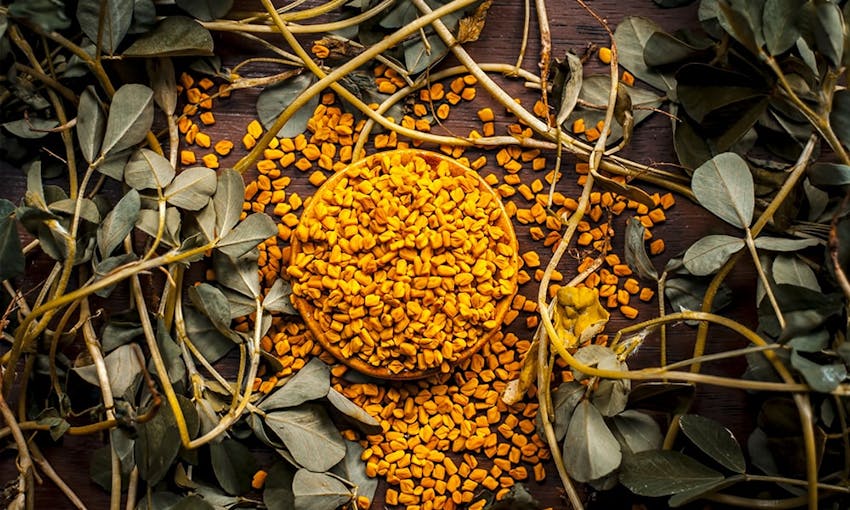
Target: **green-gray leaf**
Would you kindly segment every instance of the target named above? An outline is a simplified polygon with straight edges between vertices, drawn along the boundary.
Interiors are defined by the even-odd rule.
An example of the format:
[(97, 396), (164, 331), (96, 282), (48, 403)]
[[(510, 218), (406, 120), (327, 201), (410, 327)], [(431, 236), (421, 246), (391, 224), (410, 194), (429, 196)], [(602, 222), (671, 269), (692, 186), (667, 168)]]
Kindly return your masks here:
[(97, 238), (98, 248), (100, 252), (101, 258), (105, 258), (111, 254), (123, 241), (132, 230), (139, 215), (140, 207), (140, 197), (138, 191), (132, 189), (115, 205), (114, 209), (107, 214), (97, 231)]
[(654, 281), (658, 280), (658, 274), (646, 251), (644, 236), (646, 229), (637, 218), (631, 218), (628, 222), (626, 228), (624, 253), (626, 264), (641, 278)]
[(631, 385), (630, 381), (625, 378), (620, 380), (601, 380), (592, 395), (591, 401), (603, 416), (607, 417), (611, 417), (620, 413), (625, 409), (628, 399), (628, 395)]
[[(81, 0), (77, 5), (76, 16), (82, 30), (85, 35), (94, 42), (100, 41), (102, 49), (109, 54), (114, 54), (119, 45), (126, 35), (130, 27), (134, 9), (134, 0)], [(103, 21), (101, 27), (101, 13), (103, 9)]]
[(297, 406), (307, 401), (326, 397), (330, 388), (330, 371), (327, 365), (318, 358), (313, 358), (281, 387), (267, 397), (260, 405), (260, 409), (267, 411), (277, 409)]
[(299, 469), (295, 474), (293, 482), (294, 501), (295, 507), (299, 510), (334, 510), (351, 499), (353, 494), (338, 480), (326, 474), (315, 472), (305, 469)]
[(181, 444), (176, 421), (170, 405), (162, 405), (151, 420), (136, 425), (136, 430), (138, 434), (135, 444), (135, 458), (138, 465), (140, 477), (152, 485), (156, 484), (164, 478), (177, 455)]
[(791, 361), (792, 366), (800, 372), (814, 391), (825, 393), (830, 392), (846, 379), (847, 375), (847, 370), (844, 363), (832, 363), (820, 364), (810, 360), (802, 355), (796, 350), (792, 350)]
[[(312, 75), (302, 74), (293, 77), (277, 85), (264, 89), (260, 94), (257, 100), (256, 107), (259, 119), (265, 128), (269, 129), (281, 113), (305, 90), (314, 82)], [(305, 130), (308, 122), (318, 104), (318, 96), (314, 96), (294, 113), (278, 132), (278, 137), (294, 137)]]
[(15, 277), (23, 273), (25, 268), (25, 259), (17, 229), (16, 222), (13, 216), (15, 207), (13, 203), (5, 199), (0, 199), (0, 281)]
[(290, 470), (287, 465), (282, 462), (278, 462), (269, 469), (264, 488), (263, 495), (263, 502), (269, 510), (292, 510), (294, 507), (293, 483), (294, 475)]
[(213, 200), (215, 215), (215, 227), (219, 236), (226, 236), (239, 220), (242, 210), (242, 206), (244, 199), (244, 192), (245, 186), (241, 175), (233, 169), (226, 168), (221, 171), (218, 177), (218, 185)]
[(798, 258), (798, 257), (791, 255), (778, 255), (774, 261), (772, 267), (772, 274), (774, 281), (778, 284), (788, 284), (803, 287), (817, 292), (821, 292), (821, 288), (818, 282), (817, 277), (813, 269)]
[(846, 146), (850, 146), (850, 90), (840, 90), (833, 95), (833, 107), (830, 113), (830, 122), (831, 126), (841, 141)]
[(769, 53), (774, 56), (785, 52), (793, 46), (800, 35), (800, 31), (795, 22), (797, 14), (801, 12), (806, 0), (766, 0), (762, 17), (762, 21), (766, 45)]
[(190, 307), (184, 307), (184, 315), (186, 323), (186, 332), (201, 353), (210, 363), (214, 363), (223, 357), (235, 346), (234, 342), (220, 333), (206, 316)]
[(51, 130), (59, 125), (58, 121), (51, 119), (43, 119), (36, 117), (29, 118), (6, 122), (2, 124), (5, 129), (19, 138), (30, 139), (39, 139), (48, 135)]
[(316, 404), (303, 404), (298, 407), (268, 413), (265, 417), (266, 424), (284, 443), (294, 458), (299, 464), (312, 471), (321, 472), (329, 469), (343, 459), (346, 450), (344, 441), (336, 427), (327, 415), (323, 407)]
[(217, 288), (207, 283), (203, 283), (189, 287), (188, 294), (192, 302), (197, 309), (206, 315), (217, 330), (226, 336), (231, 336), (230, 326), (231, 318), (229, 302), (221, 291)]
[(82, 154), (85, 160), (90, 163), (95, 159), (100, 152), (101, 145), (105, 130), (106, 116), (97, 97), (93, 87), (89, 86), (83, 92), (80, 97), (76, 128), (77, 136)]
[(601, 478), (609, 474), (619, 467), (622, 459), (622, 455), (619, 443), (610, 430), (598, 410), (589, 401), (583, 400), (575, 409), (567, 431), (564, 443), (564, 456), (565, 466), (569, 474), (578, 481), (585, 482)]
[(165, 362), (166, 368), (170, 381), (174, 384), (182, 380), (186, 373), (186, 367), (181, 355), (181, 350), (171, 336), (163, 320), (160, 316), (157, 320), (156, 335), (156, 339)]
[(271, 312), (276, 312), (291, 315), (297, 315), (298, 313), (291, 301), (290, 297), (292, 292), (290, 283), (286, 280), (282, 279), (277, 279), (274, 283), (262, 302), (265, 309)]
[(737, 154), (731, 152), (718, 154), (695, 170), (692, 180), (692, 189), (701, 205), (725, 221), (739, 228), (747, 228), (751, 224), (754, 207), (754, 185), (752, 176), (746, 162)]
[(569, 426), (574, 410), (583, 397), (586, 389), (584, 385), (576, 381), (569, 381), (558, 386), (552, 395), (555, 421), (554, 422), (554, 428), (556, 437), (559, 441), (563, 439)]
[(745, 247), (745, 241), (735, 237), (724, 235), (709, 235), (692, 244), (684, 254), (683, 262), (686, 269), (694, 275), (701, 276), (713, 274), (733, 255)]
[(217, 279), (220, 284), (226, 287), (250, 298), (254, 298), (260, 296), (260, 288), (256, 257), (249, 258), (244, 256), (236, 259), (218, 251), (214, 251), (213, 258), (213, 263)]
[(191, 18), (180, 16), (166, 16), (149, 32), (134, 42), (122, 55), (129, 57), (167, 57), (190, 56), (209, 56), (213, 54), (213, 41), (210, 32)]
[[(179, 246), (180, 214), (176, 207), (167, 207), (165, 211), (165, 226), (162, 237), (162, 242), (167, 245), (173, 247)], [(159, 210), (142, 209), (139, 213), (136, 223), (136, 227), (155, 239), (158, 233), (160, 214)]]
[(215, 476), (224, 491), (232, 495), (240, 495), (250, 491), (252, 476), (257, 471), (256, 461), (250, 450), (241, 443), (235, 440), (227, 438), (220, 442), (210, 444), (211, 462)]
[(815, 7), (817, 17), (814, 32), (817, 47), (833, 68), (838, 69), (841, 65), (845, 40), (844, 21), (841, 10), (837, 3), (829, 2), (818, 2)]
[(166, 187), (175, 178), (175, 171), (168, 160), (164, 157), (148, 149), (142, 148), (134, 153), (130, 158), (124, 170), (124, 179), (129, 186), (138, 190), (149, 189), (161, 189)]
[(661, 449), (663, 439), (659, 425), (652, 417), (642, 412), (634, 410), (627, 410), (613, 417), (612, 422), (617, 435), (621, 438), (621, 446), (626, 448), (629, 454), (635, 454), (644, 451)]
[(820, 244), (819, 240), (811, 238), (801, 238), (797, 239), (781, 238), (769, 236), (758, 236), (754, 241), (756, 247), (760, 249), (772, 251), (787, 252), (797, 251)]
[(193, 167), (184, 170), (175, 177), (165, 190), (165, 199), (171, 204), (186, 210), (198, 210), (207, 205), (209, 198), (215, 193), (217, 184), (215, 171), (205, 167)]
[(369, 435), (381, 433), (381, 428), (380, 421), (375, 418), (359, 406), (331, 387), (327, 394), (327, 399), (334, 409), (340, 413), (345, 420), (350, 422), (365, 434)]
[(744, 473), (746, 469), (746, 464), (742, 450), (734, 436), (729, 430), (719, 423), (711, 419), (692, 414), (686, 414), (679, 417), (679, 425), (686, 436), (701, 450), (725, 468), (737, 473)]
[(647, 18), (631, 16), (625, 18), (615, 29), (614, 40), (618, 49), (619, 63), (639, 79), (665, 92), (676, 90), (676, 81), (674, 77), (668, 74), (662, 74), (650, 69), (644, 61), (644, 48), (652, 34), (661, 30), (659, 26)]
[(137, 144), (143, 140), (150, 129), (154, 117), (153, 98), (153, 92), (149, 87), (139, 84), (127, 84), (119, 88), (113, 97), (108, 117), (101, 151), (105, 154), (113, 154)]
[(838, 163), (819, 162), (812, 165), (808, 168), (808, 174), (811, 184), (820, 188), (827, 188), (841, 186), (845, 186), (850, 184), (850, 166)]
[(676, 494), (723, 480), (723, 475), (719, 472), (710, 468), (679, 452), (670, 450), (650, 450), (626, 457), (620, 472), (620, 482), (637, 495), (656, 497)]
[(203, 21), (211, 21), (222, 17), (228, 13), (233, 4), (233, 0), (177, 0), (176, 2), (179, 7), (192, 16)]
[[(126, 344), (117, 348), (104, 358), (105, 365), (109, 381), (110, 388), (113, 394), (117, 398), (124, 396), (126, 392), (139, 382), (142, 368), (136, 353), (140, 349), (134, 344)], [(82, 379), (96, 386), (100, 385), (96, 368), (94, 363), (83, 367), (77, 367), (73, 369)]]
[(364, 496), (371, 502), (378, 487), (378, 479), (367, 476), (365, 463), (361, 458), (364, 449), (358, 442), (346, 440), (346, 454), (343, 460), (333, 468), (333, 472), (351, 483), (356, 490), (357, 497)]
[(243, 255), (253, 249), (261, 242), (273, 236), (277, 233), (277, 228), (275, 222), (269, 216), (264, 213), (256, 213), (248, 216), (218, 242), (216, 246), (222, 252), (232, 257), (237, 258)]

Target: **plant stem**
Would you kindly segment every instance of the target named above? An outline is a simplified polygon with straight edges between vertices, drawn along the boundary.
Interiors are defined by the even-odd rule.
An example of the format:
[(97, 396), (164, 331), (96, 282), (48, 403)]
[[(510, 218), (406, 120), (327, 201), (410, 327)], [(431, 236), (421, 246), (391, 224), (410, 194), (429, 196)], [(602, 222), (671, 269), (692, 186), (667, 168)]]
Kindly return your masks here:
[[(28, 509), (34, 508), (34, 471), (32, 459), (27, 442), (12, 411), (9, 407), (4, 395), (6, 391), (6, 387), (2, 387), (0, 393), (0, 413), (10, 430), (14, 439), (18, 451), (17, 458), (17, 468), (20, 475), (18, 484), (19, 488), (19, 495), (16, 500), (21, 503), (20, 498), (24, 498), (23, 501)], [(7, 372), (14, 372), (14, 368), (7, 365)]]
[(38, 466), (43, 474), (47, 476), (65, 496), (74, 507), (80, 510), (84, 510), (87, 508), (77, 495), (64, 481), (53, 468), (42, 453), (35, 442), (31, 442), (30, 447), (31, 453), (33, 460)]

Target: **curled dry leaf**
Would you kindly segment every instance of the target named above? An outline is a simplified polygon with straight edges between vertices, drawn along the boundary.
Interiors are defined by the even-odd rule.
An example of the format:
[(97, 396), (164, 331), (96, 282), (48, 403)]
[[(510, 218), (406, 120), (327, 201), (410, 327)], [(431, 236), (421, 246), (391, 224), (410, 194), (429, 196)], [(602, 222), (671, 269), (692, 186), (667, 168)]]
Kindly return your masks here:
[(582, 344), (601, 332), (609, 320), (610, 313), (600, 304), (598, 290), (584, 287), (562, 287), (558, 292), (554, 315), (555, 328), (559, 336), (558, 340), (562, 342), (566, 348), (572, 348)]

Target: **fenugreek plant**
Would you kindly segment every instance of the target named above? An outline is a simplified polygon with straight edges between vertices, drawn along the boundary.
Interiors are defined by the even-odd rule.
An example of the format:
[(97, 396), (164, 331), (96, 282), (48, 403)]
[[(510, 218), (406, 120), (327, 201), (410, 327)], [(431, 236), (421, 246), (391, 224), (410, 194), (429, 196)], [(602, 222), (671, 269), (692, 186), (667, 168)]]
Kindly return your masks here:
[[(646, 18), (626, 18), (614, 31), (581, 0), (575, 3), (610, 33), (609, 74), (585, 77), (580, 55), (553, 55), (546, 1), (534, 1), (541, 52), (534, 74), (513, 63), (476, 62), (465, 49), (484, 29), (490, 1), (294, 2), (282, 8), (263, 0), (260, 12), (238, 12), (229, 1), (177, 0), (175, 8), (144, 0), (15, 0), (0, 8), (0, 57), (8, 70), (0, 83), (2, 172), (25, 172), (26, 194), (0, 201), (0, 268), (3, 339), (0, 435), (15, 443), (18, 471), (4, 502), (9, 508), (35, 508), (35, 479), (49, 478), (76, 508), (86, 505), (56, 473), (38, 445), (69, 435), (100, 435), (107, 443), (91, 457), (91, 475), (110, 493), (110, 508), (192, 508), (252, 506), (317, 509), (369, 503), (378, 485), (361, 460), (369, 454), (337, 430), (343, 420), (367, 434), (381, 434), (381, 423), (331, 387), (332, 372), (317, 358), (263, 392), (256, 385), (262, 367), (284, 368), (262, 343), (272, 326), (295, 314), (287, 281), (260, 279), (261, 246), (280, 229), (263, 211), (243, 213), (247, 189), (242, 177), (275, 143), (305, 132), (323, 93), (330, 91), (363, 123), (351, 153), (359, 158), (373, 130), (381, 129), (429, 146), (497, 149), (509, 146), (550, 151), (558, 165), (568, 153), (588, 163), (588, 172), (574, 212), (564, 218), (559, 243), (541, 281), (537, 303), (541, 322), (518, 379), (503, 397), (514, 403), (536, 384), (538, 435), (546, 440), (572, 507), (584, 505), (574, 480), (602, 490), (618, 483), (643, 496), (669, 496), (672, 507), (700, 498), (756, 508), (771, 502), (817, 508), (846, 501), (850, 445), (847, 435), (846, 379), (847, 264), (850, 103), (845, 87), (848, 7), (826, 0), (703, 0), (699, 7), (700, 28), (668, 35)], [(646, 254), (644, 227), (633, 220), (626, 229), (626, 264), (659, 295), (659, 316), (615, 331), (606, 345), (587, 345), (605, 329), (609, 315), (586, 280), (599, 264), (591, 264), (548, 300), (549, 283), (587, 213), (593, 191), (605, 190), (641, 204), (655, 204), (639, 182), (675, 192), (704, 206), (707, 216), (738, 230), (738, 235), (706, 235), (659, 271)], [(402, 121), (405, 99), (440, 80), (469, 74), (492, 98), (531, 130), (531, 135), (453, 136), (410, 127)], [(179, 149), (186, 122), (204, 103), (250, 88), (262, 88), (256, 107), (262, 125), (247, 154), (229, 169), (214, 170), (216, 158), (195, 167)], [(722, 424), (688, 413), (698, 384), (729, 386), (757, 394), (757, 428), (743, 449)], [(618, 155), (642, 120), (663, 108), (673, 120), (677, 171), (639, 165)], [(752, 266), (756, 327), (721, 316), (726, 275), (739, 263)], [(214, 32), (244, 38), (273, 56), (249, 57), (227, 68), (216, 55)], [(666, 354), (666, 325), (695, 324), (693, 357), (674, 361)], [(178, 109), (183, 68), (218, 81), (222, 87)], [(543, 116), (520, 105), (492, 77), (519, 78), (540, 95)], [(750, 364), (744, 379), (701, 374), (701, 364), (744, 355)], [(662, 346), (658, 366), (636, 370), (625, 365), (631, 352), (657, 336)], [(711, 332), (721, 325), (753, 345), (733, 351), (708, 353)], [(258, 484), (252, 446), (265, 445), (281, 459)], [(393, 71), (404, 84), (382, 89), (370, 74), (375, 63)], [(24, 277), (29, 258), (50, 261), (44, 281), (33, 282)], [(565, 360), (575, 376), (553, 388), (555, 359)], [(518, 506), (535, 504), (520, 487), (508, 497)], [(200, 282), (191, 267), (210, 268), (216, 279)], [(255, 64), (276, 65), (278, 72), (256, 77)], [(455, 68), (436, 67), (449, 52), (460, 62)], [(664, 413), (667, 433), (644, 410)], [(219, 361), (229, 355), (237, 367), (224, 372)], [(579, 136), (577, 125), (593, 126), (594, 136)], [(549, 207), (562, 182), (552, 179)], [(641, 82), (636, 87), (619, 68), (623, 67)], [(316, 39), (310, 54), (301, 35)], [(665, 8), (688, 2), (655, 0)]]

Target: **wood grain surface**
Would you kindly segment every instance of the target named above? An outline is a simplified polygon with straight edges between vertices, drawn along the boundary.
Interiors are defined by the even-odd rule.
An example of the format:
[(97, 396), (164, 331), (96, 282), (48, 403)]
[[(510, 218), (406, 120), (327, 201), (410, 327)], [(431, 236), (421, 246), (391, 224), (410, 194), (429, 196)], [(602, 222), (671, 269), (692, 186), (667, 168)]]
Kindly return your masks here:
[[(512, 63), (516, 61), (523, 30), (524, 0), (494, 1), (481, 40), (466, 46), (478, 62)], [(43, 450), (59, 473), (91, 509), (106, 508), (108, 496), (89, 479), (89, 455), (100, 443), (100, 438), (66, 438), (60, 444)], [(607, 45), (605, 30), (572, 0), (551, 0), (547, 2), (552, 29), (553, 57), (561, 57), (568, 49), (580, 53), (590, 44)], [(660, 268), (666, 258), (683, 250), (699, 237), (724, 228), (703, 215), (698, 208), (680, 197), (676, 206), (669, 211), (667, 223), (654, 228), (655, 235), (667, 241), (667, 251), (655, 261)], [(700, 386), (695, 411), (722, 421), (742, 440), (753, 427), (745, 392)], [(660, 9), (650, 0), (595, 0), (587, 3), (614, 27), (625, 15), (647, 15), (666, 28), (695, 24), (695, 6), (671, 10)], [(657, 114), (638, 128), (633, 142), (624, 154), (637, 162), (660, 165), (676, 162), (671, 143), (670, 119)], [(259, 90), (246, 90), (218, 103), (215, 110), (217, 123), (206, 131), (216, 140), (223, 138), (240, 140), (248, 122), (255, 117), (254, 103)], [(478, 108), (495, 104), (479, 86), (476, 101), (461, 108), (454, 108), (444, 128), (434, 127), (435, 132), (466, 133), (481, 126), (474, 113)], [(263, 55), (262, 50), (234, 36), (216, 35), (216, 45), (226, 65), (233, 65), (250, 56)], [(751, 309), (754, 296), (749, 270), (745, 267), (736, 272), (729, 281), (734, 294), (733, 310)], [(543, 503), (554, 508), (566, 508), (553, 466), (548, 466), (549, 476), (544, 484), (529, 483), (534, 495)], [(672, 327), (669, 341), (670, 359), (683, 359), (691, 352), (695, 330), (685, 325)], [(3, 166), (0, 170), (4, 184), (0, 189), (0, 196), (18, 201), (25, 186), (24, 177), (16, 170)], [(68, 508), (68, 503), (46, 480), (37, 492), (37, 508)], [(743, 342), (718, 326), (710, 329), (709, 352), (744, 346)], [(590, 506), (598, 508), (630, 508), (634, 501), (621, 492), (593, 496)], [(652, 338), (629, 363), (632, 368), (656, 365), (660, 356), (656, 338)], [(47, 259), (29, 259), (24, 286), (36, 286), (51, 265)], [(536, 74), (539, 46), (535, 21), (522, 67)], [(743, 373), (744, 363), (735, 361), (705, 366), (705, 372), (735, 377)], [(524, 89), (522, 83), (499, 78), (505, 88), (529, 106), (534, 102), (535, 93)], [(0, 481), (10, 480), (14, 471), (14, 451), (6, 450), (0, 456)], [(306, 197), (315, 189), (306, 182), (307, 175), (295, 172), (291, 189)], [(519, 228), (518, 233), (522, 247), (539, 246), (547, 261), (550, 252), (538, 242), (532, 244), (526, 228)], [(559, 191), (569, 196), (578, 196), (579, 190), (574, 178), (563, 178)], [(623, 216), (616, 225), (615, 252), (622, 254)], [(587, 72), (607, 72), (597, 59), (591, 57)], [(616, 313), (607, 330), (612, 331), (628, 323)], [(575, 260), (566, 260), (560, 270), (569, 278), (575, 267)], [(654, 303), (641, 307), (641, 317), (653, 316)], [(237, 2), (240, 8), (258, 10), (259, 2)], [(521, 290), (528, 296), (536, 295), (536, 284), (532, 282)], [(234, 163), (241, 152), (222, 160), (222, 166)], [(737, 318), (753, 324), (746, 312), (735, 312)], [(274, 67), (253, 67), (257, 73), (275, 71)], [(494, 108), (503, 124), (508, 121), (501, 108)], [(372, 508), (383, 508), (380, 496)], [(453, 64), (450, 57), (441, 66)], [(119, 293), (114, 300), (127, 299)], [(567, 167), (576, 161), (568, 158)], [(284, 44), (272, 37), (273, 42)]]

